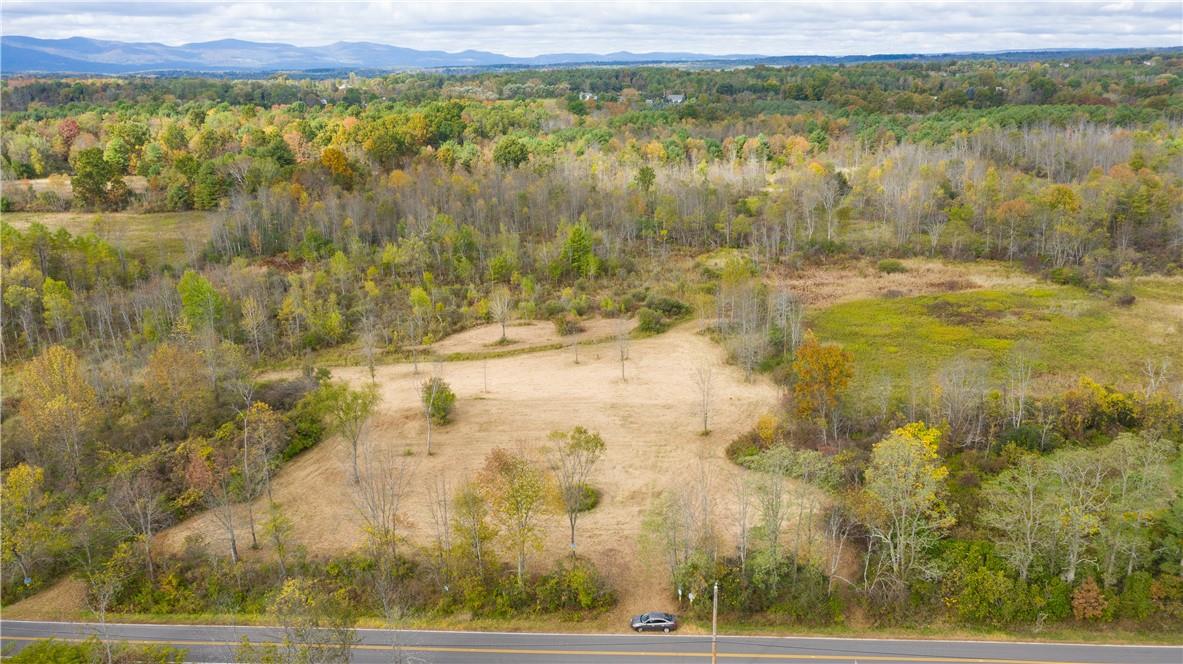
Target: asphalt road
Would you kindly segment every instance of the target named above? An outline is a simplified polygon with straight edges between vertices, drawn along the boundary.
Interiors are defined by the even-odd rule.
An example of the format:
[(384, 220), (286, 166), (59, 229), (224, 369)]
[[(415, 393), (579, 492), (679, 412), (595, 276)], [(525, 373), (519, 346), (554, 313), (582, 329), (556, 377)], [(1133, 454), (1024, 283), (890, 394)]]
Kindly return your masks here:
[[(710, 637), (697, 635), (635, 634), (564, 634), (428, 631), (401, 631), (360, 629), (352, 660), (361, 663), (516, 664), (533, 662), (582, 664), (594, 662), (633, 663), (710, 662)], [(890, 663), (1067, 664), (1183, 664), (1183, 646), (1124, 646), (966, 641), (898, 640), (746, 636), (720, 636), (718, 645), (720, 661), (728, 664), (807, 661), (835, 664)], [(142, 643), (170, 644), (187, 650), (189, 662), (235, 662), (235, 651), (245, 636), (255, 643), (274, 643), (283, 638), (279, 628), (187, 625), (108, 624), (105, 629), (107, 638)], [(0, 642), (4, 654), (11, 654), (36, 640), (48, 638), (75, 640), (101, 633), (101, 626), (91, 623), (26, 622), (0, 620)]]

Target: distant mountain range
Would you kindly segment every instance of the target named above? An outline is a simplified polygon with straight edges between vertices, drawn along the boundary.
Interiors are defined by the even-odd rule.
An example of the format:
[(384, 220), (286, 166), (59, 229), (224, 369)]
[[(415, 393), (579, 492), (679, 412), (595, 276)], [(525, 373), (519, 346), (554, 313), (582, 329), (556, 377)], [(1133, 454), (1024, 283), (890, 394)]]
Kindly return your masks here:
[(170, 46), (161, 43), (108, 41), (85, 38), (45, 39), (22, 36), (0, 36), (0, 73), (113, 74), (168, 72), (255, 72), (333, 70), (390, 70), (440, 68), (535, 67), (584, 64), (640, 64), (714, 62), (724, 64), (822, 64), (960, 58), (1032, 59), (1128, 52), (1146, 52), (1153, 49), (1126, 49), (1015, 51), (987, 53), (866, 55), (856, 56), (773, 56), (749, 54), (713, 55), (683, 52), (556, 53), (522, 58), (475, 50), (456, 52), (411, 49), (369, 42), (338, 42), (324, 46), (304, 47), (280, 43), (263, 43), (230, 39)]
[(51, 40), (20, 36), (0, 36), (0, 70), (5, 72), (102, 73), (110, 74), (172, 70), (210, 72), (233, 71), (273, 71), (356, 68), (367, 69), (404, 69), (522, 65), (546, 66), (555, 64), (686, 62), (710, 60), (748, 60), (760, 57), (756, 55), (730, 55), (720, 56), (689, 53), (641, 53), (619, 52), (606, 54), (572, 53), (549, 54), (526, 58), (517, 58), (484, 51), (469, 50), (458, 52), (419, 50), (369, 42), (338, 42), (324, 46), (302, 47), (279, 43), (263, 43), (230, 39), (173, 46), (147, 42), (133, 43), (97, 40), (79, 37)]

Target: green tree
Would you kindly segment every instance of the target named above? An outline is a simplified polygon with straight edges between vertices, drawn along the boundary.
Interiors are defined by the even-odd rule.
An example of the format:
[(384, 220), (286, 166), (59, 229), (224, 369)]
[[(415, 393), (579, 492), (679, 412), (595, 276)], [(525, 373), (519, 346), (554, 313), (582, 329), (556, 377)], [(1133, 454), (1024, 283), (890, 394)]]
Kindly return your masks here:
[(639, 169), (635, 177), (635, 181), (638, 187), (644, 192), (648, 193), (654, 185), (656, 177), (654, 169), (650, 166), (646, 165)]
[(591, 488), (588, 484), (588, 478), (592, 470), (603, 454), (606, 446), (599, 433), (590, 431), (578, 425), (569, 432), (553, 431), (549, 437), (553, 444), (553, 451), (551, 457), (551, 467), (557, 479), (560, 496), (569, 521), (570, 533), (570, 547), (574, 556), (576, 542), (575, 535), (576, 525), (579, 513), (585, 509), (586, 495)]
[(104, 161), (108, 164), (110, 173), (122, 175), (127, 173), (130, 165), (131, 157), (131, 149), (122, 138), (116, 137), (110, 140), (104, 150), (103, 155)]
[(493, 158), (494, 163), (503, 168), (508, 169), (519, 167), (529, 159), (530, 155), (529, 147), (523, 139), (515, 136), (507, 136), (500, 139), (494, 147)]
[(579, 223), (569, 227), (558, 261), (555, 266), (555, 278), (571, 277), (595, 277), (599, 268), (599, 260), (594, 251), (594, 234), (584, 219)]
[(74, 294), (66, 283), (47, 277), (42, 283), (42, 307), (45, 325), (56, 332), (59, 342), (64, 342), (67, 337), (67, 333), (72, 331), (78, 320), (78, 316), (74, 303)]
[(212, 162), (206, 162), (201, 165), (193, 185), (192, 198), (193, 206), (199, 210), (209, 210), (217, 207), (226, 190), (226, 183)]
[(358, 459), (358, 448), (366, 426), (380, 399), (375, 385), (371, 384), (359, 390), (351, 389), (347, 384), (340, 382), (332, 382), (318, 388), (318, 398), (323, 412), (329, 420), (331, 430), (343, 436), (350, 443), (352, 455), (353, 480), (356, 485), (360, 480), (360, 475)]
[(432, 454), (432, 431), (433, 425), (442, 425), (448, 423), (457, 397), (448, 383), (438, 376), (434, 376), (424, 382), (421, 388), (421, 401), (427, 423), (427, 453)]
[(74, 174), (71, 179), (72, 190), (74, 199), (84, 207), (93, 209), (106, 207), (107, 202), (108, 186), (112, 177), (112, 170), (109, 163), (104, 158), (103, 151), (98, 148), (89, 148), (79, 152), (74, 163)]
[(194, 331), (209, 328), (217, 329), (223, 320), (225, 309), (225, 303), (222, 297), (208, 280), (201, 274), (193, 270), (187, 270), (178, 282), (177, 289), (181, 299), (183, 316)]
[(307, 578), (288, 578), (283, 583), (268, 608), (270, 615), (275, 616), (280, 625), (282, 636), (278, 644), (253, 645), (246, 638), (236, 654), (239, 661), (263, 664), (313, 664), (350, 661), (352, 650), (359, 640), (355, 629), (356, 618), (350, 600), (344, 589), (334, 590)]
[(524, 587), (525, 565), (527, 550), (541, 546), (541, 528), (540, 519), (546, 508), (546, 479), (544, 474), (524, 457), (502, 449), (495, 449), (488, 457), (479, 477), (479, 482), (492, 508), (492, 518), (500, 527), (510, 549), (516, 554), (518, 587)]

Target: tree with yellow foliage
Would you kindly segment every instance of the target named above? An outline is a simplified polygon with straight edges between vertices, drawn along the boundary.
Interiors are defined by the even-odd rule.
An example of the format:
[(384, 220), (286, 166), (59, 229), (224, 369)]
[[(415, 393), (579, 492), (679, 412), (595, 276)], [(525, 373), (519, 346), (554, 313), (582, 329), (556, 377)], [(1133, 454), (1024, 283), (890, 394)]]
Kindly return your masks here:
[(3, 479), (3, 490), (0, 494), (0, 510), (4, 515), (0, 540), (0, 559), (5, 567), (15, 565), (27, 585), (32, 584), (36, 565), (64, 542), (60, 529), (56, 528), (52, 514), (52, 504), (49, 494), (44, 491), (44, 469), (22, 463), (7, 471)]
[(948, 472), (938, 453), (941, 431), (916, 421), (897, 429), (873, 447), (870, 465), (865, 472), (863, 512), (865, 524), (870, 535), (873, 557), (878, 566), (874, 579), (894, 592), (902, 591), (911, 580), (930, 576), (933, 571), (926, 557), (927, 551), (955, 521), (944, 502), (945, 482)]
[(26, 365), (21, 377), (22, 397), (19, 410), (24, 424), (38, 445), (52, 446), (57, 454), (65, 458), (74, 480), (78, 481), (83, 441), (98, 412), (96, 393), (87, 380), (80, 359), (70, 350), (58, 344), (48, 348)]
[(182, 435), (186, 433), (195, 413), (201, 412), (211, 403), (213, 395), (209, 383), (203, 376), (204, 367), (196, 353), (175, 344), (167, 342), (159, 345), (152, 354), (143, 373), (143, 385), (149, 400), (153, 405), (167, 412), (174, 417)]

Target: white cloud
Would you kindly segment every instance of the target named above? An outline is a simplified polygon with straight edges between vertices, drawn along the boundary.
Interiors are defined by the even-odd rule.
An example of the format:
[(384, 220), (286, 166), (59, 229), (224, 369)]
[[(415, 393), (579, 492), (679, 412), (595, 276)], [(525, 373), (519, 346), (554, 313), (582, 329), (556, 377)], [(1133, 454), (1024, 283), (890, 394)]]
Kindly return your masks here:
[(172, 44), (230, 38), (312, 45), (343, 41), (371, 41), (413, 48), (455, 51), (467, 49), (488, 50), (520, 57), (555, 52), (688, 51), (707, 53), (814, 54), (848, 54), (1087, 47), (1183, 46), (1183, 4), (1176, 0), (1140, 2), (751, 2), (626, 2), (600, 1), (432, 2), (254, 2), (47, 2), (43, 0), (6, 0), (0, 10), (3, 34), (56, 38), (79, 36), (126, 41), (151, 41)]

